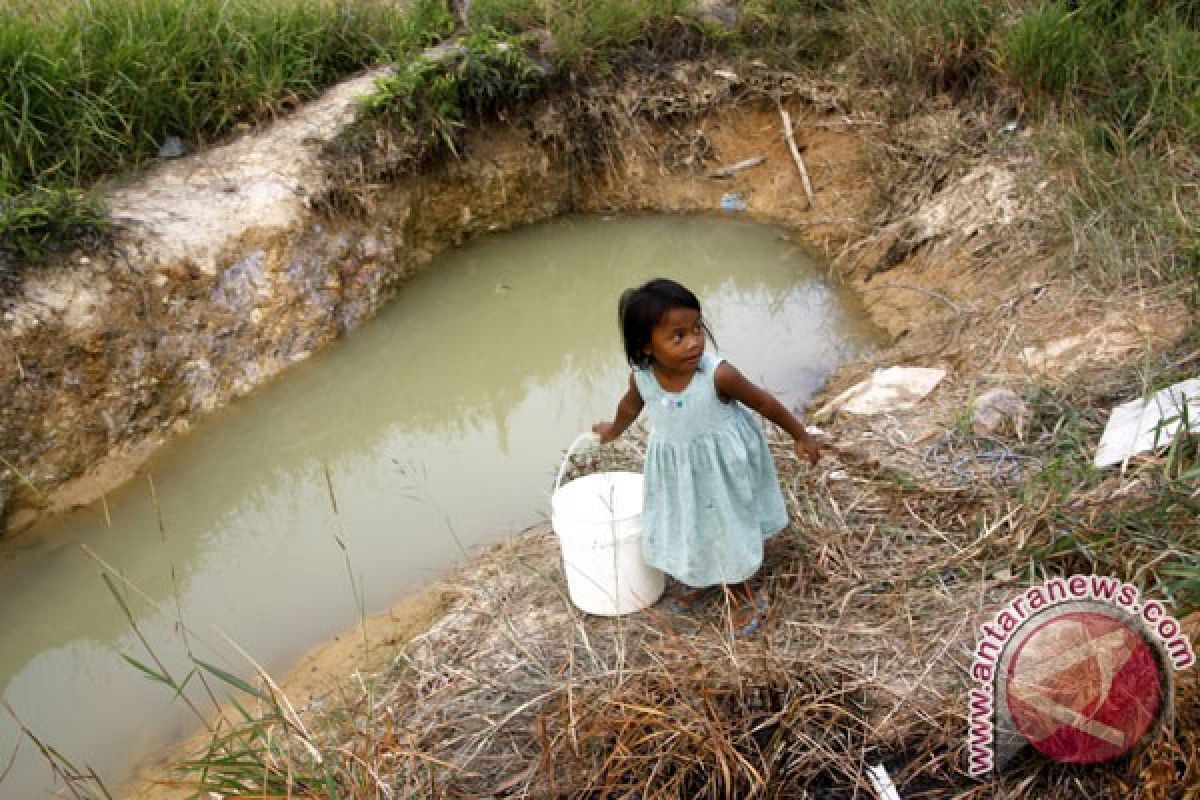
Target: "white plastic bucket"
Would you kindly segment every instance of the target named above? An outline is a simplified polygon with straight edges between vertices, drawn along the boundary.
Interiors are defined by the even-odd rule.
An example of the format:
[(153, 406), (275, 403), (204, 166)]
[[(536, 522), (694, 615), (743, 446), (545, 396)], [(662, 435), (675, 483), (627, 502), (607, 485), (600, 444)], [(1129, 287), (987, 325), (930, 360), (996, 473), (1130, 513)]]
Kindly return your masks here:
[(583, 434), (567, 450), (551, 499), (552, 526), (559, 540), (570, 599), (580, 610), (594, 615), (611, 616), (632, 613), (655, 603), (664, 592), (665, 580), (663, 572), (644, 564), (641, 550), (642, 474), (627, 472), (608, 472), (592, 474), (560, 485), (570, 454), (581, 441), (595, 441), (594, 434)]

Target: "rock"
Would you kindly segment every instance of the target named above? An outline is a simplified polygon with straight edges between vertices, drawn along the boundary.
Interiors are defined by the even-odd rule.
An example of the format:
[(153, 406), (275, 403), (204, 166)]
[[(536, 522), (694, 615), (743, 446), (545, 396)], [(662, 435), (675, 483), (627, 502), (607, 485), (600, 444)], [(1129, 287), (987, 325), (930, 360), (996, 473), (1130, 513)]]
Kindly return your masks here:
[(176, 136), (167, 136), (158, 151), (158, 157), (162, 159), (168, 159), (180, 157), (186, 155), (188, 151), (186, 147), (180, 138)]
[(944, 378), (946, 371), (942, 369), (917, 367), (891, 367), (878, 370), (868, 379), (857, 384), (839, 395), (816, 413), (816, 418), (821, 419), (838, 410), (854, 414), (867, 415), (912, 408), (931, 391)]
[(730, 30), (734, 29), (740, 22), (741, 14), (740, 3), (729, 0), (700, 0), (696, 5), (697, 16), (702, 20), (714, 22)]
[(1025, 418), (1029, 410), (1019, 395), (1007, 388), (993, 388), (980, 395), (972, 405), (972, 429), (978, 435), (992, 435), (998, 433), (1010, 424), (1013, 431), (1019, 436), (1023, 428)]
[(358, 242), (357, 248), (359, 257), (364, 260), (368, 261), (377, 259), (385, 253), (385, 245), (378, 238), (368, 235), (362, 237)]

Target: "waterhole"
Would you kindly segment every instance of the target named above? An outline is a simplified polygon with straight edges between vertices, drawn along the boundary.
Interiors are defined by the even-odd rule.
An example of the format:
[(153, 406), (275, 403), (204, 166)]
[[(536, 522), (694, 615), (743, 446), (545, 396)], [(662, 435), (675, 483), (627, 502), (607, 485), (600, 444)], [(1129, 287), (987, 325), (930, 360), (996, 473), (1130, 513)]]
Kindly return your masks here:
[[(727, 217), (565, 218), (459, 247), (409, 283), (374, 320), (244, 400), (203, 420), (157, 455), (138, 476), (99, 504), (49, 521), (0, 548), (0, 685), (4, 699), (36, 735), (80, 767), (92, 766), (110, 787), (120, 786), (149, 751), (198, 727), (188, 708), (123, 657), (153, 667), (157, 657), (178, 680), (189, 673), (187, 646), (200, 658), (245, 676), (250, 671), (222, 636), (235, 640), (269, 670), (283, 671), (306, 651), (431, 580), (466, 552), (546, 519), (551, 481), (563, 448), (596, 420), (610, 418), (628, 379), (616, 325), (616, 300), (623, 289), (656, 276), (674, 277), (698, 294), (721, 355), (798, 410), (836, 366), (871, 347), (875, 337), (851, 294), (828, 283), (819, 264), (778, 230)], [(55, 783), (45, 762), (6, 714), (0, 714), (0, 772), (16, 753), (0, 797), (46, 796)], [(104, 562), (122, 575), (112, 581), (136, 623), (136, 631), (103, 578)], [(195, 634), (184, 642), (180, 624)]]

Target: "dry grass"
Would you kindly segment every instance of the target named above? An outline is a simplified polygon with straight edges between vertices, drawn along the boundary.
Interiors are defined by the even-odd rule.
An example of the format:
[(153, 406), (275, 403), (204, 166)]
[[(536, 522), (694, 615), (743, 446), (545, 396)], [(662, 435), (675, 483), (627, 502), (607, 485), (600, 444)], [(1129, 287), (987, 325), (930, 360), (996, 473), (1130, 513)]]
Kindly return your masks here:
[[(1179, 778), (1200, 771), (1195, 676), (1184, 676), (1177, 695), (1178, 719), (1155, 744), (1132, 759), (1094, 769), (1053, 765), (1026, 754), (1003, 774), (981, 782), (966, 776), (967, 671), (977, 626), (1025, 583), (1020, 575), (1024, 554), (1061, 507), (1015, 491), (1046, 464), (1032, 459), (1012, 483), (939, 481), (931, 472), (917, 486), (901, 465), (920, 463), (925, 444), (893, 445), (887, 467), (850, 439), (850, 425), (816, 468), (800, 465), (781, 441), (774, 446), (794, 525), (770, 542), (761, 578), (770, 595), (767, 622), (757, 637), (732, 638), (728, 601), (715, 596), (690, 614), (672, 614), (661, 604), (626, 618), (606, 619), (580, 614), (569, 603), (552, 533), (542, 526), (495, 548), (447, 579), (455, 599), (446, 617), (398, 654), (390, 668), (324, 699), (308, 729), (341, 730), (333, 761), (346, 797), (874, 797), (865, 779), (866, 765), (885, 763), (904, 798), (983, 798), (1172, 797)], [(1104, 481), (1076, 497), (1070, 513), (1087, 520), (1080, 507), (1110, 507), (1162, 464), (1151, 459), (1121, 479)], [(639, 438), (588, 455), (576, 472), (639, 467)], [(1053, 414), (1040, 413), (1024, 434), (1040, 448)], [(281, 741), (300, 735), (296, 723), (279, 727)]]

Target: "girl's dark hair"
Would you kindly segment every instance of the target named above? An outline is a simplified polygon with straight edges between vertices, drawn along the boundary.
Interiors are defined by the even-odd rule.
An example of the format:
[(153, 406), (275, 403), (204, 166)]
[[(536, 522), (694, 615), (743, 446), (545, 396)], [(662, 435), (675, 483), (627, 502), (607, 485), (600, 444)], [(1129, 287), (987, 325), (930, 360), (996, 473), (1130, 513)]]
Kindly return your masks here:
[[(649, 366), (652, 359), (645, 351), (651, 340), (652, 331), (670, 310), (678, 308), (690, 309), (702, 314), (699, 300), (691, 291), (675, 281), (658, 278), (622, 293), (618, 306), (618, 320), (627, 360), (631, 366), (645, 368)], [(701, 321), (708, 338), (713, 338), (707, 324)]]

